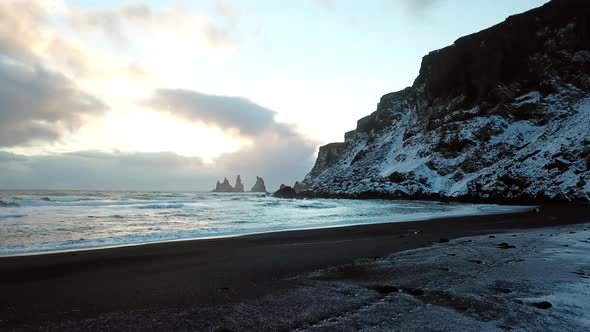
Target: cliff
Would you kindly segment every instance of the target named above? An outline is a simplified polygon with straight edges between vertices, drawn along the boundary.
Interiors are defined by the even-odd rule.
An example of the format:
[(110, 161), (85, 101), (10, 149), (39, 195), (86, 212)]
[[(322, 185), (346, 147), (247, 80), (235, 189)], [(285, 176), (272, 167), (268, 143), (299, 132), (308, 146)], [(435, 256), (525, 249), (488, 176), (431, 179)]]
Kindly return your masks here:
[(495, 202), (570, 201), (590, 201), (590, 7), (587, 0), (554, 0), (541, 7), (510, 17), (500, 24), (457, 40), (453, 45), (430, 53), (423, 58), (419, 74), (411, 87), (382, 97), (375, 112), (359, 120), (356, 129), (345, 134), (345, 142), (329, 144), (320, 148), (316, 163), (303, 182), (305, 196), (428, 198)]

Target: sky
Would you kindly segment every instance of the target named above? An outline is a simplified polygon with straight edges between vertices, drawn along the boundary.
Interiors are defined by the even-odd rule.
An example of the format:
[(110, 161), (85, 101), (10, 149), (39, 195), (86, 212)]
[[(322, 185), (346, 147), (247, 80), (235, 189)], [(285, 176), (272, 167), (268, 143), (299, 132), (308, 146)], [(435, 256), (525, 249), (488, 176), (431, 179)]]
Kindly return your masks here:
[(104, 1), (86, 0), (1, 0), (0, 5), (0, 188), (24, 189), (181, 190), (208, 190), (226, 176), (232, 183), (240, 173), (247, 189), (253, 185), (257, 176), (264, 177), (269, 191), (301, 179), (312, 168), (319, 145), (342, 140), (345, 132), (355, 128), (358, 119), (371, 113), (382, 95), (410, 86), (418, 73), (423, 55), (451, 44), (458, 38), (501, 22), (507, 17), (541, 5), (547, 0), (364, 0), (249, 0)]

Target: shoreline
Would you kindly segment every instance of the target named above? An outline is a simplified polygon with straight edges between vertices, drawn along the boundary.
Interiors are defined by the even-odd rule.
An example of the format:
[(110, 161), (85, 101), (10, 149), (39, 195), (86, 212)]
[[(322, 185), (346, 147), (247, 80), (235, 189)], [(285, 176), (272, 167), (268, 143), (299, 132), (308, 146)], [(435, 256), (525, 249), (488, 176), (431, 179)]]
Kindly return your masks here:
[(541, 206), (540, 213), (528, 212), (495, 215), (454, 217), (430, 220), (268, 233), (226, 238), (189, 240), (131, 246), (29, 256), (0, 257), (0, 322), (0, 328), (27, 328), (36, 329), (63, 321), (77, 321), (114, 313), (125, 313), (147, 310), (163, 311), (182, 308), (209, 307), (253, 300), (280, 290), (291, 289), (293, 285), (289, 278), (321, 269), (349, 264), (359, 259), (376, 258), (412, 249), (427, 247), (442, 240), (522, 229), (547, 227), (590, 222), (590, 205)]
[[(104, 250), (122, 248), (127, 247), (190, 241), (210, 240), (259, 235), (278, 233), (306, 231), (312, 231), (324, 229), (330, 229), (352, 227), (358, 227), (370, 225), (413, 222), (427, 222), (433, 220), (437, 220), (457, 218), (498, 215), (508, 215), (531, 212), (534, 209), (539, 207), (539, 205), (503, 205), (506, 207), (512, 209), (512, 211), (499, 211), (481, 212), (478, 214), (460, 214), (449, 216), (421, 219), (417, 217), (399, 221), (384, 221), (368, 223), (353, 223), (337, 225), (297, 228), (292, 229), (274, 230), (247, 233), (214, 235), (201, 237), (190, 237), (148, 242), (143, 242), (91, 247), (68, 248), (56, 250), (21, 252), (9, 254), (0, 254), (0, 259), (12, 257), (33, 256), (58, 254), (63, 253), (71, 253), (96, 250)], [(450, 204), (455, 203), (459, 204), (459, 202), (445, 202)], [(503, 206), (498, 204), (488, 204), (490, 205)]]

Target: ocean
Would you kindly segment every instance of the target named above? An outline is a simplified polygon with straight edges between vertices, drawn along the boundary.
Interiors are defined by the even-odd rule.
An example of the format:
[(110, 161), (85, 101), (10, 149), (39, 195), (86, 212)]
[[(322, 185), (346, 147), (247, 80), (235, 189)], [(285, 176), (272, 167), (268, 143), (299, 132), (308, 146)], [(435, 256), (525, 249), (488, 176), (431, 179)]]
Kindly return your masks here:
[(521, 206), (510, 206), (413, 201), (317, 199), (278, 199), (266, 194), (244, 193), (105, 191), (6, 191), (0, 191), (0, 255), (18, 255), (130, 245), (176, 240), (234, 236), (257, 233), (366, 224), (420, 220), (443, 217), (502, 213), (526, 209)]

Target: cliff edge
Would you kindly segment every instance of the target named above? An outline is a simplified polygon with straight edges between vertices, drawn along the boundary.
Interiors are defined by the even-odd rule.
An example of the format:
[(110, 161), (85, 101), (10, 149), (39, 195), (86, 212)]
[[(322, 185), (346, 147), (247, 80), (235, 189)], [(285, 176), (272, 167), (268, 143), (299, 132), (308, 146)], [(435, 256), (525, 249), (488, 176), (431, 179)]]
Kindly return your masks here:
[(510, 17), (503, 22), (480, 32), (460, 38), (453, 45), (430, 53), (423, 58), (419, 75), (411, 87), (382, 97), (375, 112), (359, 120), (356, 129), (345, 134), (345, 142), (328, 144), (320, 148), (316, 163), (303, 182), (303, 196), (341, 197), (427, 198), (495, 202), (590, 201), (590, 7), (587, 0), (554, 0), (541, 7)]

